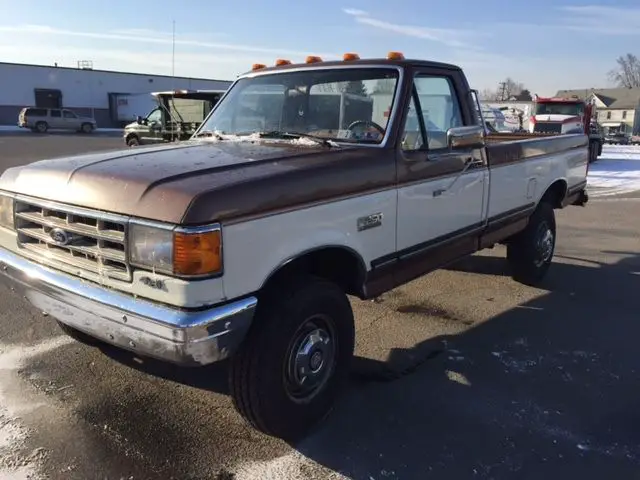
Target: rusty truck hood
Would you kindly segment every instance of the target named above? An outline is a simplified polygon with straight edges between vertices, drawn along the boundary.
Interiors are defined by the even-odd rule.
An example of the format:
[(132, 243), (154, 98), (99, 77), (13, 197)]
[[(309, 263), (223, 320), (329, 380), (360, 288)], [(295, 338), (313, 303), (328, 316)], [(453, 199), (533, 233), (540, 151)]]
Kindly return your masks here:
[[(393, 182), (393, 159), (383, 165), (370, 159), (380, 157), (381, 149), (345, 148), (330, 149), (321, 145), (287, 141), (266, 142), (197, 140), (175, 144), (127, 149), (40, 161), (24, 166), (7, 169), (0, 178), (0, 189), (36, 198), (158, 221), (180, 224), (197, 224), (228, 219), (288, 207), (366, 188), (379, 186), (383, 183)], [(360, 169), (358, 178), (358, 166), (367, 164), (379, 171), (376, 180)], [(349, 179), (340, 176), (351, 171)]]

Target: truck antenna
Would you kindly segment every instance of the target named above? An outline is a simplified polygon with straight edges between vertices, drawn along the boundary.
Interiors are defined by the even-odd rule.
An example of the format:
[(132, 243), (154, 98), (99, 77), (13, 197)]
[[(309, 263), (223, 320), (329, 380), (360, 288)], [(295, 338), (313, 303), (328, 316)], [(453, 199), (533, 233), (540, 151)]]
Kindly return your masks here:
[[(175, 89), (175, 18), (172, 21), (172, 69), (171, 74), (172, 80), (171, 82), (172, 86), (171, 101), (173, 105), (173, 96)], [(174, 129), (172, 124), (171, 133), (171, 141), (175, 140), (174, 139)]]

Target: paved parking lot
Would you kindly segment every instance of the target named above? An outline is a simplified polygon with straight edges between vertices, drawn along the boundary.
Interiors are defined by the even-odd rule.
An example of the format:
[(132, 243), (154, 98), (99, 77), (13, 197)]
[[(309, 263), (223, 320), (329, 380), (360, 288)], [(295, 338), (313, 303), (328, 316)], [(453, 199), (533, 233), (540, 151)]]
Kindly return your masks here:
[[(506, 276), (503, 248), (496, 248), (415, 281), (372, 302), (353, 301), (358, 329), (357, 359), (349, 391), (325, 425), (302, 443), (292, 446), (259, 434), (244, 425), (227, 396), (224, 364), (196, 371), (136, 360), (118, 351), (92, 349), (63, 337), (54, 322), (5, 289), (0, 290), (0, 479), (19, 479), (35, 473), (63, 479), (339, 479), (595, 478), (635, 478), (640, 468), (640, 364), (638, 360), (640, 260), (640, 203), (635, 199), (609, 196), (596, 199), (585, 208), (573, 207), (557, 213), (559, 237), (555, 261), (541, 289), (523, 287)], [(122, 139), (76, 135), (38, 136), (0, 135), (0, 169), (48, 156), (120, 147)]]

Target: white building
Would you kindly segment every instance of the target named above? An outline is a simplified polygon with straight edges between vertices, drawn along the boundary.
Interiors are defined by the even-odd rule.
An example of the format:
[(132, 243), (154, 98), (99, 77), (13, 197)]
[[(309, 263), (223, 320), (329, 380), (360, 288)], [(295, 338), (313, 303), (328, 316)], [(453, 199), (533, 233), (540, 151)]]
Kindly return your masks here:
[(596, 106), (598, 123), (609, 133), (618, 132), (625, 133), (629, 135), (636, 135), (640, 134), (640, 88), (636, 87), (632, 88), (615, 88), (593, 89), (571, 90), (559, 90), (556, 96), (568, 98), (574, 96), (584, 99)]
[(118, 126), (116, 98), (117, 94), (143, 94), (153, 92), (180, 89), (225, 90), (231, 85), (232, 81), (178, 77), (96, 70), (88, 68), (75, 68), (5, 63), (0, 62), (0, 125), (16, 125), (19, 112), (23, 107), (34, 106), (45, 108), (68, 108), (80, 114), (91, 115), (97, 120), (99, 127), (107, 127)]

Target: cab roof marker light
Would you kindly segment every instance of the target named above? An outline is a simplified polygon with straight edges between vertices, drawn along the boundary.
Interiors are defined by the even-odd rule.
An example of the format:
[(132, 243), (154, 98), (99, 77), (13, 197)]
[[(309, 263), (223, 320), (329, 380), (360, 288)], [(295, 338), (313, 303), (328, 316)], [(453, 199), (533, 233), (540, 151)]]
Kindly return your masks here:
[(360, 60), (360, 56), (356, 53), (345, 53), (343, 56), (343, 61), (351, 61)]
[(307, 56), (305, 60), (305, 63), (318, 63), (323, 61), (321, 57), (317, 56), (309, 55), (311, 56)]
[(403, 53), (395, 51), (390, 51), (389, 53), (388, 51), (387, 58), (389, 60), (404, 60), (405, 58), (403, 54)]
[(275, 63), (276, 67), (277, 66), (291, 65), (292, 62), (290, 60), (286, 59), (277, 59)]
[(266, 68), (266, 65), (264, 64), (259, 63), (255, 63), (252, 65), (252, 69), (253, 71), (262, 69)]

